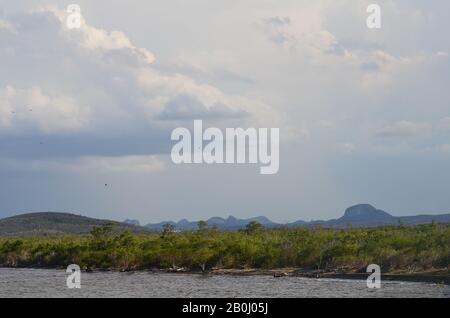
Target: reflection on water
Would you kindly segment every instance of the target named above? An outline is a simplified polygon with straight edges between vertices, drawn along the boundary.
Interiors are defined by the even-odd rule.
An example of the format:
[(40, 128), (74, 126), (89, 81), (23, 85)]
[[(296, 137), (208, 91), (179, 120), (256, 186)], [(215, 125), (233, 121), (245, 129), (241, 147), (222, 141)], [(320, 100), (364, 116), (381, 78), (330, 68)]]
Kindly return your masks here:
[(67, 289), (66, 284), (66, 274), (64, 270), (18, 269), (10, 269), (0, 268), (0, 297), (390, 297), (450, 297), (450, 286), (425, 283), (399, 282), (382, 282), (382, 288), (378, 290), (369, 290), (366, 286), (366, 282), (361, 280), (313, 279), (292, 277), (274, 278), (270, 276), (207, 276), (191, 274), (173, 274), (142, 272), (128, 273), (107, 272), (89, 273), (82, 273), (81, 282), (81, 289)]

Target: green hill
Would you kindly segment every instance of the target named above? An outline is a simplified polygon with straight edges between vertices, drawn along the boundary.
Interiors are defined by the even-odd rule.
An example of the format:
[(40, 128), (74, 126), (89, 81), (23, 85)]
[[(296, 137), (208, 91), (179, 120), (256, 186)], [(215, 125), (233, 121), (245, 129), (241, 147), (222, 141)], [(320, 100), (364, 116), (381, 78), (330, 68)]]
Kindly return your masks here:
[(122, 231), (127, 229), (134, 233), (147, 233), (151, 231), (143, 227), (125, 223), (107, 220), (97, 219), (68, 213), (48, 212), (38, 212), (36, 213), (32, 213), (19, 215), (2, 219), (0, 219), (0, 235), (3, 236), (49, 234), (84, 234), (89, 233), (93, 226), (104, 225), (102, 224), (112, 223), (117, 231)]

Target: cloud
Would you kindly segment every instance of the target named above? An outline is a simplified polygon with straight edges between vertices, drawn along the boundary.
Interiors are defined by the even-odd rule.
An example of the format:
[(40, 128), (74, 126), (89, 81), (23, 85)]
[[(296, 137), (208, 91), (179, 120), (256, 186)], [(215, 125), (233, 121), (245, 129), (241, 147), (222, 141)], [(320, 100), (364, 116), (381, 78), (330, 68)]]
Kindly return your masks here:
[(75, 99), (69, 96), (55, 95), (57, 96), (49, 96), (44, 93), (40, 87), (36, 86), (30, 88), (20, 89), (9, 85), (0, 90), (0, 129), (7, 132), (20, 132), (27, 129), (48, 134), (56, 132), (64, 132), (73, 131), (81, 129), (88, 124), (89, 108), (84, 106), (79, 105)]
[(406, 138), (424, 134), (430, 130), (430, 125), (427, 123), (420, 123), (407, 121), (403, 120), (382, 128), (377, 131), (377, 136), (381, 137), (390, 138)]
[(202, 119), (213, 118), (211, 119), (240, 118), (246, 117), (250, 114), (244, 111), (234, 111), (225, 105), (217, 103), (207, 106), (205, 105), (196, 98), (187, 94), (180, 94), (168, 102), (161, 113), (159, 114), (158, 118), (164, 120), (185, 120)]
[[(407, 154), (411, 155), (416, 154), (441, 154), (448, 151), (448, 131), (450, 128), (450, 122), (448, 117), (443, 118), (426, 122), (400, 121), (374, 129), (377, 139), (373, 140), (367, 145), (372, 145), (366, 149), (379, 150), (386, 153), (390, 153), (394, 152), (398, 154)], [(371, 129), (373, 134), (373, 129)]]
[(339, 143), (335, 145), (336, 149), (343, 153), (349, 154), (350, 153), (354, 152), (356, 149), (356, 145), (352, 143)]
[(439, 121), (439, 122), (437, 126), (442, 130), (450, 130), (450, 117), (445, 117), (443, 118)]
[(71, 43), (76, 43), (80, 46), (97, 54), (101, 55), (122, 52), (128, 53), (129, 57), (132, 57), (139, 61), (149, 64), (152, 64), (155, 60), (155, 56), (148, 50), (144, 48), (139, 48), (133, 45), (130, 39), (121, 31), (109, 31), (93, 27), (87, 23), (81, 15), (81, 27), (79, 28), (68, 29), (66, 24), (67, 14), (63, 11), (59, 10), (54, 7), (47, 7), (40, 10), (43, 14), (53, 13), (51, 14), (59, 20), (60, 26), (60, 35), (64, 37)]
[(130, 156), (108, 157), (86, 157), (82, 158), (77, 162), (71, 164), (72, 169), (86, 172), (121, 173), (134, 173), (138, 174), (153, 173), (161, 171), (165, 169), (165, 163), (157, 156), (153, 156)]
[(260, 23), (262, 29), (268, 40), (280, 47), (286, 48), (292, 51), (296, 52), (300, 51), (317, 58), (322, 54), (344, 56), (348, 53), (344, 47), (339, 43), (334, 35), (329, 31), (324, 29), (320, 20), (319, 13), (315, 12), (311, 12), (312, 16), (305, 21), (300, 19), (305, 19), (305, 16), (274, 16), (262, 19)]
[(0, 19), (0, 30), (4, 30), (9, 32), (12, 33), (16, 32), (16, 31), (13, 25), (8, 21), (1, 18)]
[(360, 66), (361, 70), (368, 71), (376, 71), (380, 70), (380, 66), (375, 62), (362, 62)]
[(288, 17), (273, 16), (275, 17), (269, 17), (262, 20), (263, 28), (267, 35), (268, 39), (277, 45), (282, 46), (286, 45), (289, 46), (295, 46), (296, 39), (294, 35), (289, 31), (291, 24), (291, 19)]
[(176, 55), (170, 58), (168, 62), (163, 62), (158, 67), (176, 74), (177, 73), (187, 74), (193, 77), (207, 82), (216, 81), (236, 84), (240, 86), (245, 85), (254, 84), (254, 80), (242, 72), (243, 67), (241, 57), (239, 53), (228, 50), (224, 50), (218, 49), (209, 51), (205, 51), (181, 49), (177, 49)]
[(450, 144), (445, 144), (441, 145), (440, 149), (445, 153), (450, 154)]
[(139, 175), (159, 172), (164, 170), (166, 165), (163, 159), (155, 155), (145, 155), (143, 156), (119, 156), (115, 157), (99, 156), (84, 156), (73, 159), (54, 159), (50, 160), (40, 159), (20, 160), (0, 159), (2, 169), (13, 170), (45, 171), (52, 172), (96, 174), (108, 174), (112, 173), (139, 174)]
[[(124, 32), (104, 30), (93, 26), (84, 21), (80, 29), (68, 29), (65, 22), (66, 13), (52, 7), (1, 18), (0, 30), (0, 58), (2, 65), (0, 76), (0, 130), (11, 134), (6, 141), (4, 135), (1, 141), (6, 144), (14, 143), (14, 137), (18, 145), (24, 142), (26, 136), (35, 143), (45, 138), (47, 147), (54, 146), (46, 152), (49, 157), (73, 157), (110, 155), (125, 156), (152, 154), (167, 150), (171, 142), (169, 130), (175, 125), (169, 119), (213, 118), (217, 120), (240, 119), (254, 123), (270, 122), (277, 119), (277, 110), (259, 101), (241, 96), (226, 94), (213, 85), (203, 84), (186, 75), (165, 73), (154, 66), (155, 55), (147, 49), (134, 45)], [(3, 147), (1, 154), (20, 158), (26, 154), (27, 159), (44, 155), (39, 148), (34, 146), (18, 152), (10, 147)]]
[[(348, 77), (346, 81), (355, 80), (354, 88), (359, 88), (365, 93), (372, 92), (383, 87), (392, 86), (399, 76), (426, 64), (430, 64), (436, 61), (447, 57), (446, 53), (441, 51), (426, 52), (422, 51), (410, 51), (406, 54), (388, 48), (382, 41), (371, 41), (371, 37), (364, 33), (345, 37), (338, 31), (331, 27), (331, 23), (327, 19), (326, 11), (332, 11), (336, 8), (332, 5), (312, 5), (302, 9), (303, 14), (291, 12), (285, 12), (263, 18), (256, 24), (269, 42), (275, 44), (277, 48), (284, 49), (298, 59), (288, 60), (290, 64), (301, 58), (307, 60), (309, 65), (313, 65), (333, 70), (333, 75), (345, 73)], [(366, 21), (365, 8), (356, 14), (352, 9), (348, 16)], [(384, 10), (398, 13), (390, 3)], [(367, 37), (366, 41), (358, 40)], [(362, 8), (361, 4), (355, 7)], [(365, 23), (362, 29), (366, 30)], [(414, 17), (410, 17), (415, 23)], [(342, 29), (338, 25), (337, 30)], [(342, 15), (341, 9), (338, 14)]]

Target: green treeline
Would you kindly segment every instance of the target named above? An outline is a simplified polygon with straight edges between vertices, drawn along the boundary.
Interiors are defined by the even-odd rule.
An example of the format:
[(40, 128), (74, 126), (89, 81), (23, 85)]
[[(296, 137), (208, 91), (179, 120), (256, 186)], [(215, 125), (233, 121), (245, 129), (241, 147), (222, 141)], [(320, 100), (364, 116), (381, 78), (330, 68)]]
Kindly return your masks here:
[(448, 269), (450, 262), (450, 225), (434, 224), (415, 226), (390, 226), (377, 228), (359, 229), (286, 228), (266, 229), (256, 223), (249, 224), (245, 230), (234, 232), (222, 232), (207, 227), (205, 223), (200, 222), (198, 231), (176, 233), (167, 225), (162, 233), (143, 235), (134, 235), (128, 232), (116, 233), (110, 224), (94, 228), (90, 235), (78, 236), (52, 236), (0, 238), (0, 265), (19, 267), (63, 267), (74, 263), (85, 269), (103, 269), (126, 270), (158, 268), (162, 269), (181, 268), (188, 270), (207, 270), (213, 268), (255, 268), (266, 269), (291, 267), (307, 269), (338, 270), (356, 270), (361, 269), (372, 263), (379, 264), (384, 272), (401, 271), (416, 272), (433, 269)]

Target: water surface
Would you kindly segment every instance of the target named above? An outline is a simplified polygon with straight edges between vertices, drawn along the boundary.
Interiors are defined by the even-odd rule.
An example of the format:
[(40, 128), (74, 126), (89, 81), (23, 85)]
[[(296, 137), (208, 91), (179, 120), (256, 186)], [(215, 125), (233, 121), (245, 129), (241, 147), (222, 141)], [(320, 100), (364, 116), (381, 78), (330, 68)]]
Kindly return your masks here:
[(68, 289), (66, 285), (67, 275), (64, 270), (22, 269), (14, 269), (0, 268), (0, 297), (149, 297), (223, 297), (227, 298), (240, 297), (443, 297), (450, 298), (450, 286), (429, 283), (397, 282), (388, 281), (382, 282), (382, 288), (377, 290), (368, 290), (365, 280), (314, 279), (295, 277), (276, 278), (269, 276), (241, 276), (217, 275), (177, 274), (142, 272), (127, 273), (109, 272), (81, 273), (81, 289)]

